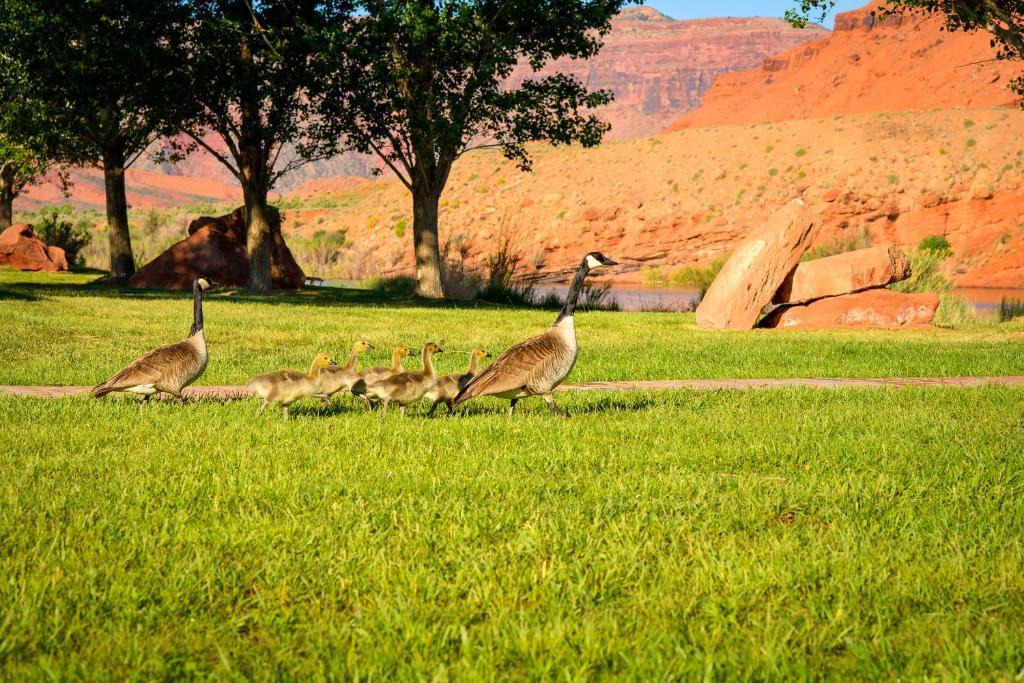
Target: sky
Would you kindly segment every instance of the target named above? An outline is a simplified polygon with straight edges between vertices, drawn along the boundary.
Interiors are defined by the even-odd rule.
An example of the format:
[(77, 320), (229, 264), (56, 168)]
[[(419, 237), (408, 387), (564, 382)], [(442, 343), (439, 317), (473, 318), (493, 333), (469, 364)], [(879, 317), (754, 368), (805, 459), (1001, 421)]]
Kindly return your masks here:
[[(679, 19), (718, 17), (733, 17), (756, 16), (781, 18), (786, 10), (797, 6), (797, 0), (716, 0), (712, 2), (699, 2), (695, 0), (647, 0), (644, 4), (655, 8), (669, 16)], [(839, 0), (825, 23), (830, 29), (833, 25), (835, 13), (857, 8), (867, 4), (867, 0)]]

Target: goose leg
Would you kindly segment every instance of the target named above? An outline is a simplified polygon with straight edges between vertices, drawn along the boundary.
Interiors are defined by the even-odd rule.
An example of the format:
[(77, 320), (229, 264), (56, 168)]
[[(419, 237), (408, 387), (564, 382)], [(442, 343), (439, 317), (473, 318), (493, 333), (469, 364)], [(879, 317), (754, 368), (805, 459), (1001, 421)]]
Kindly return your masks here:
[(283, 416), (284, 420), (288, 420), (289, 418), (289, 412), (287, 404), (282, 406), (283, 412)]
[(402, 405), (401, 404), (399, 408), (400, 414), (400, 416), (404, 418), (406, 414), (405, 409), (406, 411), (406, 406)]
[(547, 404), (551, 412), (561, 417), (566, 417), (566, 414), (557, 406), (551, 393), (543, 394), (543, 398)]
[(451, 415), (454, 411), (453, 402), (451, 401), (447, 401), (446, 404), (448, 411), (448, 415)]
[(389, 399), (385, 398), (381, 403), (380, 408), (380, 416), (382, 420), (384, 419), (386, 414), (389, 403)]
[[(431, 406), (426, 415), (427, 417), (431, 417), (435, 411), (440, 401), (434, 401)], [(449, 413), (450, 411), (450, 405), (449, 407)]]
[(513, 416), (515, 407), (519, 399), (518, 398), (514, 398), (510, 400), (508, 411), (509, 417)]
[(261, 405), (258, 412), (258, 415), (262, 415), (268, 404), (269, 403), (265, 400), (264, 400)]

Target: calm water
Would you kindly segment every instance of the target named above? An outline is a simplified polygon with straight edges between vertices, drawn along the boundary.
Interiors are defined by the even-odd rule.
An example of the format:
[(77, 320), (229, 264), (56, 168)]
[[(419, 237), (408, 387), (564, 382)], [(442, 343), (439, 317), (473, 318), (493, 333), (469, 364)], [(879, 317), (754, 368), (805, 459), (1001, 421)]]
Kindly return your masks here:
[[(615, 301), (622, 311), (663, 311), (676, 312), (691, 311), (698, 296), (698, 291), (667, 288), (650, 289), (646, 288), (626, 287), (619, 288), (613, 287), (608, 294), (609, 300)], [(964, 299), (978, 311), (990, 310), (998, 307), (1003, 298), (1020, 300), (1024, 302), (1024, 288), (956, 288), (953, 293)], [(563, 299), (568, 290), (568, 286), (538, 286), (534, 288), (536, 298), (543, 298), (552, 292)], [(355, 286), (354, 282), (335, 280), (327, 280), (322, 285), (348, 287)]]

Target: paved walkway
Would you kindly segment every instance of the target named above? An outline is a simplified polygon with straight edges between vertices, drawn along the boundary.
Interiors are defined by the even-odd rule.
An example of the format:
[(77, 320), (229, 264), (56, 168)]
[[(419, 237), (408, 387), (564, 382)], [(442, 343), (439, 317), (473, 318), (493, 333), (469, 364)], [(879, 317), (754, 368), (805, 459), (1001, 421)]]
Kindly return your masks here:
[[(734, 389), (767, 389), (787, 387), (803, 387), (836, 389), (854, 387), (866, 387), (870, 388), (934, 386), (939, 387), (1024, 386), (1024, 376), (992, 376), (985, 377), (859, 378), (795, 378), (761, 379), (685, 380), (616, 381), (561, 385), (557, 391), (619, 391), (688, 389), (701, 390)], [(56, 398), (87, 395), (91, 387), (81, 386), (0, 386), (0, 393), (23, 397)], [(190, 386), (184, 393), (189, 398), (227, 400), (244, 398), (252, 394), (246, 386)]]

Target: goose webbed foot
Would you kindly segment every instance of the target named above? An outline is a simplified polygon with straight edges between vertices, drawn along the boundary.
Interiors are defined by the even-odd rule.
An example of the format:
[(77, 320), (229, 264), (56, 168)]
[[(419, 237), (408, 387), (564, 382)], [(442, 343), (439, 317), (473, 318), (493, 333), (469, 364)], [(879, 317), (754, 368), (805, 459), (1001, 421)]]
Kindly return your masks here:
[(511, 417), (513, 416), (516, 405), (519, 399), (514, 397), (510, 402), (508, 410), (508, 416)]
[(561, 409), (556, 404), (552, 395), (549, 393), (542, 396), (551, 412), (556, 415), (563, 418), (568, 418), (567, 414)]

